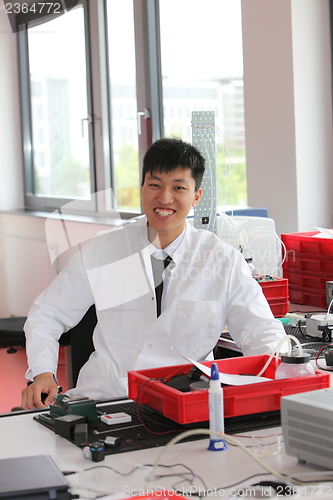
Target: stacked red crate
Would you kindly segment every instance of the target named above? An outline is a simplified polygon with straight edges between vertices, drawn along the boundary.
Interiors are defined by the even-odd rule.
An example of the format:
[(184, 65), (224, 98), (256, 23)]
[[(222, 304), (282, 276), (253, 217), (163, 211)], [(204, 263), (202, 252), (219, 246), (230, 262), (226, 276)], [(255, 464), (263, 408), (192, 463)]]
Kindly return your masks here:
[(295, 303), (311, 305), (316, 307), (327, 308), (326, 292), (326, 281), (333, 281), (333, 239), (329, 238), (313, 237), (319, 233), (319, 231), (310, 232), (282, 234), (281, 238), (286, 248), (286, 258), (283, 264), (283, 276), (289, 280), (289, 293), (290, 301)]
[(261, 287), (266, 298), (275, 317), (282, 317), (288, 312), (289, 306), (289, 294), (288, 279), (284, 278), (257, 276), (256, 278)]

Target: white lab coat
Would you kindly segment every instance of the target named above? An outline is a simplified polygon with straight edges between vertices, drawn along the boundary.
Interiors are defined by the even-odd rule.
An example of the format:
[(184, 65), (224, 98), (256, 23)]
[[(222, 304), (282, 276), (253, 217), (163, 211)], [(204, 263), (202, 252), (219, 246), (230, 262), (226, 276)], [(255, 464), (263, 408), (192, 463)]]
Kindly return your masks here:
[(95, 303), (98, 321), (93, 337), (95, 351), (81, 370), (76, 388), (68, 392), (96, 398), (123, 396), (127, 393), (127, 371), (162, 366), (184, 364), (183, 356), (203, 361), (215, 346), (226, 322), (230, 333), (245, 355), (263, 354), (272, 351), (281, 337), (285, 335), (281, 323), (274, 318), (260, 287), (252, 277), (248, 265), (240, 253), (208, 231), (197, 230), (187, 223), (184, 238), (172, 257), (174, 262), (170, 265), (168, 285), (164, 293), (164, 310), (159, 318), (156, 317), (156, 306), (147, 235), (147, 219), (143, 217), (134, 223), (106, 232), (94, 238), (76, 255), (48, 288), (36, 300), (31, 309), (25, 326), (29, 369), (26, 376), (31, 379), (39, 373), (46, 371), (56, 372), (58, 348), (57, 340), (63, 332), (76, 325), (90, 306)]

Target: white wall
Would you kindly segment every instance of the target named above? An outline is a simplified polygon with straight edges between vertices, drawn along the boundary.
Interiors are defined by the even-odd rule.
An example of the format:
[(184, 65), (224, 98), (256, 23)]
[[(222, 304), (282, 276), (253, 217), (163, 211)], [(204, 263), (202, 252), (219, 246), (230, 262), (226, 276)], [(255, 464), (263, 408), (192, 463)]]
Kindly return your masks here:
[(274, 219), (279, 233), (310, 231), (316, 226), (332, 227), (333, 199), (331, 193), (333, 184), (332, 173), (332, 137), (331, 72), (329, 18), (329, 0), (242, 0), (243, 27), (245, 112), (248, 189), (249, 205), (267, 207), (269, 215)]
[(0, 162), (0, 210), (5, 210), (15, 208), (23, 207), (23, 190), (22, 167), (21, 141), (20, 128), (19, 101), (18, 67), (17, 58), (16, 36), (12, 33), (9, 21), (2, 4), (0, 12), (0, 66), (1, 70), (0, 87), (0, 149), (1, 153)]

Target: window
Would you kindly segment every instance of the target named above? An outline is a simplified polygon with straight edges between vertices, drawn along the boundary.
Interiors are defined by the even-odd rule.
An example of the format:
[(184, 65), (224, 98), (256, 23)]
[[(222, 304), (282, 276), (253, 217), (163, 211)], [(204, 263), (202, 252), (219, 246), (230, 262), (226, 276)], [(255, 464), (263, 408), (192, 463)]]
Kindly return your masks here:
[[(106, 213), (116, 207), (124, 217), (140, 213), (140, 167), (144, 153), (152, 142), (162, 136), (177, 135), (191, 142), (191, 112), (198, 110), (215, 110), (218, 129), (218, 184), (222, 184), (218, 204), (246, 204), (245, 148), (244, 129), (241, 20), (240, 0), (206, 0), (204, 7), (200, 0), (81, 0), (65, 0), (74, 7), (62, 16), (50, 15), (37, 20), (20, 17), (19, 42), (26, 207), (53, 210), (75, 200), (75, 211)], [(108, 193), (108, 188), (112, 188), (114, 196), (93, 196), (97, 192)], [(234, 198), (230, 193), (230, 182), (233, 188)]]
[(91, 194), (94, 190), (93, 147), (89, 119), (91, 106), (89, 84), (85, 21), (85, 14), (86, 3), (80, 3), (63, 16), (51, 16), (46, 23), (29, 23), (26, 30), (20, 31), (19, 35), (21, 43), (25, 47), (28, 58), (27, 70), (22, 76), (22, 87), (31, 88), (30, 102), (23, 101), (23, 106), (31, 110), (29, 123), (24, 132), (31, 140), (29, 152), (25, 151), (26, 171), (26, 205), (47, 208), (55, 208), (73, 199), (82, 200), (81, 208), (87, 208), (91, 202)]
[(161, 50), (163, 93), (164, 131), (167, 136), (174, 135), (179, 136), (188, 141), (192, 140), (191, 111), (215, 111), (217, 158), (216, 168), (217, 178), (217, 205), (247, 205), (246, 186), (245, 147), (243, 93), (243, 65), (241, 19), (241, 0), (206, 0), (203, 6), (202, 0), (160, 0)]
[(108, 63), (110, 83), (110, 109), (112, 133), (112, 157), (114, 185), (114, 192), (118, 208), (122, 210), (140, 211), (140, 180), (139, 157), (137, 99), (135, 41), (133, 0), (116, 1), (112, 0), (107, 0), (108, 53), (109, 57)]

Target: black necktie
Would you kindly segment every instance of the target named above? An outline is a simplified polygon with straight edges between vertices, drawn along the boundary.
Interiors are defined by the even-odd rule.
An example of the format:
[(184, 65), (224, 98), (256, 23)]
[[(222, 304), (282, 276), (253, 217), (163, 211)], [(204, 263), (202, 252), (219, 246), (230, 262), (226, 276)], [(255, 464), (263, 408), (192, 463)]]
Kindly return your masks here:
[(173, 259), (168, 255), (164, 260), (158, 259), (151, 255), (151, 259), (153, 274), (155, 289), (156, 305), (157, 313), (157, 317), (159, 317), (161, 313), (161, 303), (163, 288), (163, 281), (162, 274), (164, 270), (169, 264)]

